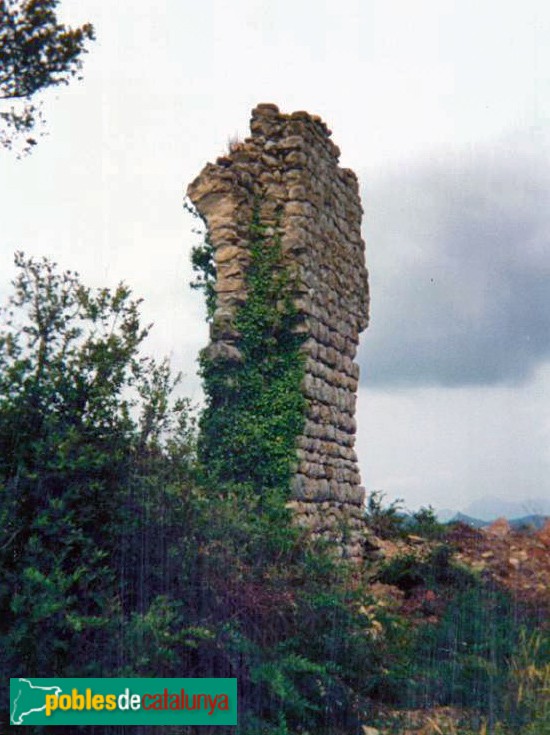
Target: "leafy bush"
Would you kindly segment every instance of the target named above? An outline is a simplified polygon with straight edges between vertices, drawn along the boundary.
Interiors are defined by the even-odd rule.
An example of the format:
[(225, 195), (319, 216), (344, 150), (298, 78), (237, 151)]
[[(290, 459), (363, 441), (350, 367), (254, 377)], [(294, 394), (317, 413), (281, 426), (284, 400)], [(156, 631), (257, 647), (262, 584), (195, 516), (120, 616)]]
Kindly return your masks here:
[[(86, 289), (74, 272), (59, 273), (52, 261), (29, 258), (16, 254), (17, 275), (0, 334), (0, 635), (4, 654), (0, 659), (0, 670), (5, 678), (39, 672), (43, 676), (104, 675), (116, 673), (131, 658), (119, 646), (123, 622), (135, 613), (144, 614), (155, 595), (166, 589), (165, 569), (160, 562), (167, 549), (151, 536), (160, 525), (148, 515), (157, 499), (152, 504), (150, 486), (163, 484), (163, 506), (176, 482), (181, 496), (185, 478), (189, 478), (194, 451), (188, 402), (169, 399), (174, 384), (168, 365), (139, 356), (139, 348), (147, 333), (139, 322), (139, 304), (123, 284), (113, 291)], [(147, 581), (140, 577), (145, 558), (150, 554)]]
[(446, 532), (446, 526), (438, 521), (434, 510), (431, 506), (423, 507), (411, 514), (405, 511), (402, 499), (397, 499), (388, 504), (385, 500), (386, 495), (381, 491), (372, 491), (367, 498), (366, 513), (366, 519), (367, 523), (377, 536), (383, 539), (405, 539), (410, 535), (416, 535), (428, 540), (442, 539)]
[(408, 534), (413, 534), (429, 540), (438, 540), (443, 538), (446, 532), (446, 526), (438, 521), (434, 509), (430, 506), (426, 507), (421, 507), (418, 511), (414, 512), (406, 524)]
[(422, 586), (428, 589), (436, 589), (443, 586), (448, 586), (458, 590), (464, 589), (478, 584), (477, 576), (468, 569), (454, 562), (452, 558), (452, 550), (447, 544), (441, 544), (431, 549), (427, 558), (423, 560), (413, 553), (399, 555), (382, 565), (376, 577), (383, 583), (397, 586), (406, 592), (410, 592), (415, 587)]
[(378, 536), (383, 539), (399, 538), (403, 536), (405, 516), (402, 499), (397, 499), (386, 505), (384, 504), (385, 494), (381, 491), (372, 491), (367, 498), (366, 513), (365, 518), (370, 529)]

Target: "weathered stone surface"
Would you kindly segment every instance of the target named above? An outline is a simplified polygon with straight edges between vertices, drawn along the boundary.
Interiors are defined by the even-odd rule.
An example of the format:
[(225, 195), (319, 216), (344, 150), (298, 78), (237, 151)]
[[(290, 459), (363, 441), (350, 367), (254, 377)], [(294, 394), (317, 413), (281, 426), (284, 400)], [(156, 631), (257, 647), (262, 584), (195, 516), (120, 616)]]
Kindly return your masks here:
[(221, 245), (216, 251), (216, 255), (215, 260), (218, 265), (222, 263), (235, 261), (237, 259), (242, 258), (247, 252), (241, 247), (230, 245)]
[(234, 345), (221, 341), (214, 341), (205, 350), (207, 355), (210, 360), (222, 360), (226, 362), (242, 362), (242, 357), (241, 352)]
[(239, 359), (238, 337), (232, 326), (234, 311), (246, 300), (245, 281), (248, 231), (255, 202), (260, 201), (260, 217), (266, 225), (280, 228), (283, 255), (297, 277), (295, 303), (302, 318), (296, 329), (307, 337), (302, 348), (307, 357), (303, 391), (308, 401), (303, 435), (297, 438), (296, 473), (292, 483), (292, 503), (298, 522), (314, 534), (335, 540), (343, 558), (360, 559), (368, 545), (368, 536), (361, 516), (364, 500), (355, 451), (355, 408), (359, 371), (355, 358), (359, 335), (368, 324), (369, 291), (361, 228), (362, 209), (357, 178), (352, 171), (338, 167), (339, 148), (330, 140), (331, 132), (319, 118), (300, 111), (289, 115), (281, 114), (275, 105), (265, 103), (252, 110), (251, 136), (213, 164), (208, 164), (188, 189), (188, 194), (206, 222), (215, 252), (217, 306), (211, 330), (211, 353), (222, 359)]

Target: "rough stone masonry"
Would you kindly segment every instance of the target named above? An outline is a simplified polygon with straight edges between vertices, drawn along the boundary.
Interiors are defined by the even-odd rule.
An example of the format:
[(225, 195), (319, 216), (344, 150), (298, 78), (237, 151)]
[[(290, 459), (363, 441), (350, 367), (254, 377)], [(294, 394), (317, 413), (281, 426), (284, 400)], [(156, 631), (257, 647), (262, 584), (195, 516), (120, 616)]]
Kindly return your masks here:
[(260, 206), (261, 221), (270, 228), (280, 227), (285, 262), (298, 275), (295, 302), (301, 315), (306, 359), (303, 389), (308, 404), (303, 435), (297, 439), (297, 470), (292, 483), (292, 506), (300, 523), (310, 528), (313, 534), (333, 539), (345, 558), (360, 560), (364, 555), (368, 537), (363, 518), (364, 494), (354, 448), (356, 427), (355, 414), (359, 369), (355, 359), (359, 336), (368, 324), (369, 294), (361, 227), (362, 209), (355, 173), (339, 166), (339, 148), (331, 141), (331, 132), (320, 118), (301, 111), (282, 115), (274, 104), (259, 104), (252, 112), (250, 138), (232, 145), (229, 154), (206, 166), (188, 189), (188, 195), (206, 223), (214, 250), (216, 273), (216, 307), (211, 326), (210, 357), (238, 358), (238, 337), (232, 325), (235, 312), (246, 298), (245, 275), (249, 257), (247, 245), (254, 206)]

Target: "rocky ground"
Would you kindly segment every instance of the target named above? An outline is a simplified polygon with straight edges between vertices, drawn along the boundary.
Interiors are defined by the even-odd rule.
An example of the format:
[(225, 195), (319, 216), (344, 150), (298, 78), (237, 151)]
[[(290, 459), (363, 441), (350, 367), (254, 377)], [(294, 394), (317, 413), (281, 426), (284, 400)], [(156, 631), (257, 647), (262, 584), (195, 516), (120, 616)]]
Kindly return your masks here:
[[(403, 539), (393, 540), (377, 540), (381, 558), (385, 562), (402, 555), (411, 555), (421, 561), (426, 559), (436, 545), (443, 543), (451, 547), (454, 561), (466, 566), (510, 591), (520, 601), (534, 606), (550, 621), (550, 518), (541, 530), (530, 529), (513, 530), (505, 519), (499, 519), (485, 529), (475, 529), (463, 524), (454, 525), (442, 540), (434, 541), (411, 535)], [(435, 622), (443, 600), (438, 602), (431, 590), (420, 588), (405, 595), (403, 591), (390, 585), (375, 583), (373, 589), (375, 595), (393, 603), (403, 612), (413, 617), (418, 614), (429, 622), (431, 616)]]
[[(542, 626), (550, 626), (550, 518), (541, 530), (530, 528), (514, 531), (505, 519), (499, 519), (481, 531), (460, 523), (452, 527), (443, 539), (431, 541), (415, 536), (394, 540), (377, 540), (379, 546), (380, 564), (390, 561), (397, 556), (413, 556), (420, 562), (426, 559), (437, 545), (443, 543), (451, 548), (453, 560), (479, 573), (486, 579), (508, 590), (518, 602), (518, 606), (527, 606), (536, 612)], [(389, 729), (364, 726), (365, 735), (381, 735), (398, 732), (402, 735), (458, 735), (462, 732), (461, 721), (466, 713), (454, 708), (437, 708), (430, 710), (384, 712), (382, 720), (397, 722)], [(372, 588), (375, 595), (381, 602), (420, 624), (437, 622), (445, 607), (446, 601), (437, 597), (436, 593), (420, 585), (406, 592), (391, 585), (375, 582)]]
[(505, 519), (499, 519), (484, 530), (475, 530), (463, 525), (457, 526), (449, 535), (449, 541), (456, 546), (455, 559), (491, 577), (517, 597), (541, 606), (550, 611), (550, 519), (539, 532), (529, 529), (514, 531)]

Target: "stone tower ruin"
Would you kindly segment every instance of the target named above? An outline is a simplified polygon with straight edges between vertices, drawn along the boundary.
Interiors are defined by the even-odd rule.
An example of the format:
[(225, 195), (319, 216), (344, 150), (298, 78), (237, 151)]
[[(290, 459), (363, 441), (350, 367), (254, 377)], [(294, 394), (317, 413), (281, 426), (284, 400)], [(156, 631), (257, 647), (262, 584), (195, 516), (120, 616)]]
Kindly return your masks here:
[(283, 257), (298, 275), (295, 302), (301, 316), (305, 339), (303, 347), (306, 357), (303, 391), (308, 405), (303, 435), (296, 440), (297, 470), (293, 479), (291, 505), (300, 523), (310, 528), (312, 533), (333, 539), (345, 558), (359, 559), (364, 556), (366, 531), (363, 519), (364, 489), (361, 485), (355, 449), (355, 411), (359, 372), (355, 359), (359, 336), (368, 324), (369, 294), (361, 227), (362, 210), (356, 174), (339, 166), (339, 148), (331, 141), (331, 132), (320, 118), (301, 111), (282, 115), (274, 104), (260, 104), (252, 112), (250, 138), (232, 145), (229, 154), (206, 166), (188, 189), (188, 196), (205, 221), (214, 250), (216, 273), (216, 307), (211, 326), (211, 354), (229, 358), (238, 351), (238, 336), (232, 326), (235, 312), (246, 298), (245, 276), (248, 260), (247, 244), (254, 207), (260, 202), (260, 219), (266, 226), (280, 229)]

